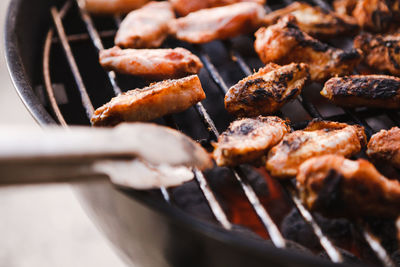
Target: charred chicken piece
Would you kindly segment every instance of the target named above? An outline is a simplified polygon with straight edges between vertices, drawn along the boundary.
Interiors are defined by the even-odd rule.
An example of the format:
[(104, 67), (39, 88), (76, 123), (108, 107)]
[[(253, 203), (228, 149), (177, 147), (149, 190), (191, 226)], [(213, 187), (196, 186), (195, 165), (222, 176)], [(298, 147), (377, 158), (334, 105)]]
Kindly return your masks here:
[(355, 161), (349, 160), (337, 155), (324, 155), (326, 156), (317, 157), (310, 159), (301, 165), (297, 177), (297, 185), (302, 200), (310, 210), (319, 212), (332, 217), (338, 216), (359, 217), (379, 217), (396, 218), (400, 213), (400, 183), (395, 180), (390, 180), (378, 172), (374, 166), (369, 162), (363, 159)]
[(351, 15), (359, 0), (334, 0), (333, 2), (334, 12), (340, 15)]
[(380, 71), (385, 71), (389, 72), (394, 75), (400, 75), (400, 33), (387, 35), (373, 35), (368, 33), (364, 33), (356, 37), (354, 41), (354, 47), (362, 50), (365, 55), (364, 62), (370, 67)]
[(105, 69), (116, 71), (120, 73), (140, 76), (152, 80), (159, 80), (169, 78), (180, 78), (192, 74), (198, 73), (203, 66), (199, 58), (186, 49), (182, 48), (168, 49), (127, 49), (123, 50), (118, 47), (100, 51), (100, 63)]
[(303, 130), (296, 131), (285, 136), (281, 142), (270, 150), (266, 165), (267, 170), (275, 177), (280, 178), (290, 178), (296, 175), (299, 167), (303, 162), (312, 157), (330, 154), (342, 155), (348, 157), (357, 154), (366, 143), (366, 137), (363, 126), (355, 125), (350, 125), (343, 123), (324, 121), (313, 121)]
[(85, 2), (85, 7), (90, 13), (99, 14), (120, 14), (127, 13), (146, 4), (149, 0), (93, 0), (79, 0)]
[(355, 67), (361, 60), (361, 51), (355, 50), (345, 51), (332, 47), (317, 40), (300, 30), (296, 23), (296, 18), (290, 15), (280, 19), (278, 23), (267, 28), (260, 28), (256, 33), (255, 49), (262, 61), (265, 63), (273, 62), (279, 64), (289, 64), (293, 62), (301, 63), (302, 62), (308, 64), (310, 69), (311, 81), (323, 82), (333, 76), (347, 74), (353, 71)]
[(284, 8), (279, 9), (266, 15), (264, 22), (267, 27), (278, 22), (278, 20), (289, 14), (293, 15), (297, 20), (298, 27), (303, 31), (312, 36), (322, 38), (327, 38), (341, 34), (352, 33), (358, 29), (358, 25), (354, 19), (346, 15), (340, 16), (332, 12), (328, 12), (319, 7), (312, 6), (304, 2), (295, 2)]
[(357, 21), (360, 27), (367, 30), (378, 32), (380, 32), (388, 28), (393, 23), (398, 20), (399, 12), (399, 0), (359, 0), (352, 13), (353, 16)]
[(160, 46), (168, 35), (169, 31), (169, 22), (173, 20), (175, 17), (171, 4), (167, 2), (151, 2), (137, 10), (135, 10), (128, 14), (121, 24), (115, 38), (115, 45), (126, 48), (151, 48)]
[(203, 9), (224, 6), (234, 4), (240, 2), (254, 2), (263, 5), (267, 1), (263, 0), (168, 0), (172, 3), (173, 7), (178, 14), (182, 16), (185, 16), (192, 12), (194, 12)]
[(225, 132), (220, 135), (218, 142), (213, 144), (215, 148), (213, 156), (218, 166), (235, 166), (244, 163), (250, 163), (261, 159), (268, 151), (271, 147), (277, 144), (290, 129), (286, 122), (278, 117), (273, 116), (265, 117), (260, 116), (255, 118), (247, 118), (234, 121)]
[(280, 109), (284, 104), (298, 96), (301, 92), (309, 75), (308, 65), (301, 63), (294, 63), (284, 66), (280, 66), (274, 63), (270, 63), (256, 73), (242, 80), (237, 84), (230, 88), (225, 97), (225, 106), (228, 112), (237, 116), (245, 116), (250, 117), (260, 115), (265, 115), (272, 114)]
[(226, 6), (206, 9), (191, 13), (185, 17), (176, 19), (171, 25), (171, 32), (173, 32), (178, 39), (192, 43), (204, 43), (219, 39), (225, 39), (249, 32), (257, 28), (265, 15), (265, 11), (263, 6), (259, 4), (250, 2), (244, 2)]
[(205, 94), (203, 90), (197, 74), (177, 80), (166, 80), (162, 82), (152, 84), (148, 87), (141, 89), (132, 90), (115, 97), (109, 102), (96, 110), (91, 120), (93, 126), (112, 126), (124, 121), (149, 121), (163, 116), (168, 114), (180, 112), (187, 109), (205, 98)]
[(337, 105), (351, 107), (359, 107), (363, 106), (367, 107), (386, 108), (391, 109), (400, 108), (400, 78), (383, 75), (352, 75), (354, 76), (332, 78), (326, 82), (322, 91), (321, 94), (322, 95)]
[(400, 127), (394, 127), (389, 130), (382, 130), (371, 137), (370, 142), (369, 140), (367, 154), (371, 159), (380, 160), (391, 163), (394, 167), (400, 168)]

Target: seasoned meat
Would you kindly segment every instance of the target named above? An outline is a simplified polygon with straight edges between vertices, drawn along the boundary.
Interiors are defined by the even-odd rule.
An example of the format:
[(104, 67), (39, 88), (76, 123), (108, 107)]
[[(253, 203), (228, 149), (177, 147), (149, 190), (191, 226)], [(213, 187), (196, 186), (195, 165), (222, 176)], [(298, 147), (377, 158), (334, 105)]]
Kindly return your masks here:
[(203, 66), (199, 58), (184, 48), (166, 49), (127, 49), (123, 50), (118, 47), (100, 51), (100, 63), (106, 70), (114, 70), (120, 73), (140, 76), (152, 80), (171, 78), (178, 78), (186, 76), (189, 74), (197, 74)]
[(203, 90), (197, 74), (177, 80), (166, 80), (162, 82), (152, 84), (147, 88), (131, 90), (116, 97), (106, 104), (96, 110), (91, 120), (93, 126), (112, 126), (124, 121), (147, 121), (155, 119), (168, 114), (180, 112), (185, 110), (205, 98), (205, 94)]
[(133, 11), (127, 15), (127, 17), (123, 20), (115, 38), (115, 44), (118, 46), (128, 48), (148, 48), (159, 47), (168, 35), (169, 31), (169, 22), (176, 18), (171, 5), (169, 2), (150, 2), (141, 8)]
[(324, 155), (326, 156), (316, 157), (308, 160), (301, 165), (297, 177), (297, 185), (302, 200), (310, 210), (319, 212), (332, 217), (339, 216), (360, 217), (389, 217), (396, 218), (400, 213), (400, 183), (395, 180), (390, 180), (379, 173), (371, 163), (363, 159), (355, 161), (349, 160), (337, 155)]
[(192, 12), (199, 11), (197, 10), (209, 8), (229, 5), (240, 2), (254, 2), (262, 5), (265, 4), (265, 0), (169, 0), (172, 4), (177, 13), (182, 16), (185, 16)]
[(351, 15), (354, 9), (358, 2), (358, 0), (334, 0), (333, 2), (334, 12), (340, 15)]
[(360, 26), (365, 29), (371, 31), (380, 32), (388, 28), (393, 23), (398, 20), (399, 12), (399, 8), (400, 0), (359, 0), (357, 4), (354, 9), (352, 14), (357, 21)]
[(359, 107), (361, 106), (383, 108), (392, 108), (390, 109), (400, 108), (400, 78), (383, 75), (355, 75), (353, 76), (332, 78), (326, 82), (321, 94), (337, 105), (351, 107)]
[(309, 75), (307, 65), (302, 63), (293, 63), (285, 66), (281, 66), (271, 63), (262, 68), (256, 73), (243, 79), (237, 84), (230, 88), (225, 97), (225, 106), (228, 112), (237, 116), (245, 116), (250, 117), (260, 115), (266, 115), (274, 113), (280, 109), (285, 104), (292, 99), (298, 96), (301, 92)]
[(365, 55), (364, 62), (370, 67), (380, 71), (385, 71), (389, 72), (394, 75), (400, 75), (400, 33), (387, 35), (373, 35), (365, 33), (356, 37), (354, 41), (354, 47), (361, 49)]
[(253, 162), (262, 158), (272, 146), (276, 145), (282, 139), (284, 135), (290, 131), (290, 127), (286, 123), (286, 121), (274, 116), (264, 117), (260, 116), (255, 118), (247, 118), (234, 121), (225, 132), (220, 135), (218, 142), (213, 144), (215, 148), (213, 156), (218, 166), (235, 166), (244, 163)]
[(265, 63), (273, 62), (279, 64), (289, 64), (293, 62), (301, 63), (302, 62), (309, 65), (311, 78), (312, 81), (324, 81), (333, 76), (340, 75), (344, 75), (350, 73), (361, 60), (361, 56), (360, 51), (356, 50), (345, 51), (331, 47), (313, 38), (298, 28), (295, 17), (289, 15), (278, 21), (278, 23), (267, 28), (260, 28), (256, 33), (255, 49), (262, 61)]
[(309, 5), (308, 3), (302, 2), (295, 2), (284, 8), (279, 9), (266, 15), (264, 22), (267, 27), (278, 22), (278, 20), (289, 14), (293, 15), (297, 20), (298, 27), (303, 31), (312, 36), (322, 38), (328, 38), (342, 34), (355, 32), (358, 28), (356, 21), (352, 18), (345, 15), (339, 16), (332, 12), (328, 12), (319, 7)]
[(313, 121), (303, 130), (296, 131), (285, 136), (281, 142), (270, 150), (266, 165), (267, 170), (274, 176), (280, 178), (290, 178), (296, 175), (299, 167), (303, 162), (312, 157), (329, 154), (335, 154), (349, 157), (357, 154), (366, 143), (366, 137), (364, 132), (364, 128), (358, 125), (349, 125), (345, 123), (322, 121)]
[(219, 39), (225, 39), (234, 37), (240, 34), (249, 32), (255, 29), (260, 25), (261, 21), (265, 14), (265, 11), (262, 5), (250, 2), (243, 2), (226, 6), (206, 9), (191, 13), (185, 17), (177, 19), (171, 24), (171, 32), (173, 32), (178, 39), (193, 43), (204, 43)]
[(126, 13), (130, 12), (130, 11), (140, 7), (149, 1), (150, 0), (79, 0), (85, 2), (85, 7), (89, 12), (97, 14), (117, 14)]
[(389, 130), (382, 130), (371, 137), (370, 142), (369, 140), (367, 154), (370, 158), (378, 160), (382, 160), (390, 163), (396, 167), (400, 168), (400, 127), (394, 127)]

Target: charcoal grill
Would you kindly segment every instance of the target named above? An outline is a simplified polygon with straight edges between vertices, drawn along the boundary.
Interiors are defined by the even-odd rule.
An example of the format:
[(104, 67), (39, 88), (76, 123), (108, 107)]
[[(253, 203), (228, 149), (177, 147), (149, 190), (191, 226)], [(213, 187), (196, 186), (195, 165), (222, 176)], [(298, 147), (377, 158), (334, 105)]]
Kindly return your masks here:
[[(285, 239), (269, 210), (265, 207), (256, 189), (242, 168), (231, 169), (232, 177), (241, 190), (265, 231), (268, 241), (261, 240), (241, 231), (231, 221), (208, 173), (194, 170), (197, 186), (196, 191), (207, 205), (213, 217), (209, 220), (185, 212), (176, 199), (176, 190), (163, 188), (158, 192), (121, 191), (105, 183), (79, 185), (78, 190), (89, 208), (98, 219), (100, 225), (116, 246), (120, 248), (129, 261), (145, 265), (200, 266), (266, 266), (345, 266), (343, 251), (337, 248), (321, 227), (315, 218), (301, 203), (292, 182), (279, 182), (279, 187), (304, 220), (311, 228), (330, 261), (304, 252), (291, 242)], [(87, 124), (94, 109), (106, 102), (113, 96), (126, 90), (146, 86), (146, 81), (103, 71), (97, 62), (97, 52), (105, 47), (110, 47), (121, 18), (93, 18), (85, 11), (81, 0), (59, 1), (44, 1), (34, 4), (26, 0), (13, 0), (10, 6), (6, 28), (6, 44), (8, 65), (15, 85), (23, 101), (40, 124), (59, 124), (66, 128), (71, 124)], [(232, 119), (223, 109), (223, 97), (230, 86), (262, 65), (253, 51), (251, 37), (245, 36), (226, 41), (218, 41), (205, 45), (191, 45), (168, 39), (165, 46), (182, 46), (189, 49), (200, 57), (205, 67), (200, 76), (208, 99), (182, 114), (164, 117), (156, 122), (179, 129), (198, 140), (206, 146), (218, 137), (220, 131), (224, 130)], [(313, 118), (356, 123), (364, 126), (369, 136), (380, 128), (400, 124), (399, 111), (337, 108), (325, 102), (315, 94), (319, 86), (314, 84), (293, 102), (285, 107), (278, 115), (291, 118), (293, 129), (301, 129)], [(370, 231), (366, 222), (357, 222), (354, 227), (373, 254), (373, 263), (389, 266), (396, 266), (380, 239)], [(269, 1), (268, 11), (290, 4), (290, 0), (280, 1)], [(321, 0), (315, 0), (310, 3), (329, 10), (330, 4)], [(121, 218), (118, 208), (131, 215)], [(345, 46), (346, 42), (342, 40), (341, 45)], [(145, 250), (153, 252), (147, 255)]]

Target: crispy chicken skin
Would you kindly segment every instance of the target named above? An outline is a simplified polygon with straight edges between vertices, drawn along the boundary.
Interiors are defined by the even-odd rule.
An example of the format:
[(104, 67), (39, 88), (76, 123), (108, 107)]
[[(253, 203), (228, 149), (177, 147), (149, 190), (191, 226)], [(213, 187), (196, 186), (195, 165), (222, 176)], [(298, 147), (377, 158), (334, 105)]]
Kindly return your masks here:
[(295, 62), (299, 63), (303, 62), (309, 65), (311, 78), (312, 81), (322, 82), (333, 76), (349, 74), (361, 60), (361, 52), (357, 50), (344, 51), (330, 46), (319, 41), (313, 38), (298, 28), (295, 17), (289, 15), (280, 20), (277, 24), (267, 27), (269, 28), (262, 27), (256, 33), (255, 49), (262, 61), (266, 64), (272, 62), (283, 65)]
[(359, 0), (352, 13), (353, 16), (357, 21), (360, 27), (367, 30), (378, 32), (380, 32), (388, 28), (394, 21), (398, 19), (399, 7), (399, 0)]
[(231, 88), (227, 93), (225, 97), (225, 106), (229, 113), (238, 116), (242, 116), (251, 117), (259, 115), (267, 115), (272, 114), (279, 110), (286, 103), (300, 94), (309, 76), (308, 65), (301, 63), (293, 63), (285, 66), (281, 66), (271, 63), (262, 68), (256, 73), (245, 78)]
[(372, 136), (368, 144), (367, 155), (371, 158), (376, 160), (380, 160), (391, 163), (394, 167), (400, 168), (400, 127), (394, 127), (389, 130), (382, 130)]
[(354, 76), (332, 78), (326, 82), (320, 94), (325, 97), (337, 105), (351, 107), (370, 107), (394, 109), (400, 108), (400, 78), (384, 75), (352, 75)]
[(204, 43), (219, 39), (225, 39), (249, 32), (257, 28), (260, 24), (262, 19), (265, 15), (265, 11), (262, 5), (252, 2), (243, 2), (226, 6), (206, 9), (191, 13), (185, 17), (179, 18), (177, 19), (170, 25), (171, 31), (178, 39), (192, 43)]
[(169, 22), (175, 18), (175, 15), (171, 5), (169, 2), (154, 2), (154, 1), (147, 4), (141, 8), (133, 11), (127, 15), (127, 16), (122, 22), (115, 38), (115, 45), (126, 48), (148, 48), (159, 47), (168, 35), (169, 31)]
[(281, 142), (269, 151), (266, 167), (272, 176), (279, 178), (290, 178), (296, 175), (299, 167), (303, 162), (312, 157), (329, 154), (335, 154), (349, 157), (357, 154), (366, 143), (366, 136), (364, 132), (364, 128), (358, 125), (350, 125), (343, 123), (324, 121), (313, 121), (303, 130), (299, 130), (286, 135)]
[(166, 80), (162, 82), (152, 84), (147, 88), (131, 90), (114, 98), (109, 102), (96, 110), (91, 120), (93, 126), (112, 126), (124, 121), (149, 121), (163, 116), (169, 114), (183, 111), (202, 100), (206, 97), (201, 85), (200, 81), (196, 74), (177, 80)]
[(334, 0), (333, 3), (333, 7), (336, 14), (343, 15), (351, 15), (359, 0)]
[(232, 122), (228, 129), (218, 137), (218, 142), (213, 144), (214, 148), (213, 156), (218, 166), (235, 166), (244, 163), (250, 163), (261, 159), (268, 151), (271, 147), (277, 144), (290, 129), (286, 122), (278, 117), (273, 116), (265, 117), (260, 116), (255, 118), (245, 118)]
[(364, 61), (368, 66), (377, 70), (382, 71), (386, 71), (394, 75), (400, 75), (400, 33), (395, 34), (383, 35), (373, 35), (368, 33), (364, 33), (356, 37), (354, 41), (354, 47), (362, 50), (365, 56)]
[(264, 21), (265, 25), (268, 26), (272, 25), (278, 22), (278, 20), (289, 14), (293, 15), (297, 20), (298, 27), (303, 31), (312, 36), (322, 38), (327, 38), (341, 34), (351, 33), (357, 30), (358, 26), (353, 18), (345, 15), (340, 16), (332, 12), (328, 12), (319, 7), (309, 5), (308, 3), (302, 2), (294, 2), (288, 6), (270, 13), (265, 16)]
[(326, 156), (316, 157), (308, 160), (301, 165), (297, 177), (297, 186), (300, 192), (300, 196), (302, 200), (310, 210), (320, 212), (328, 216), (334, 217), (338, 216), (359, 217), (377, 217), (396, 218), (400, 213), (400, 183), (395, 180), (390, 180), (378, 172), (374, 166), (366, 160), (362, 159), (355, 161), (349, 160), (341, 156), (335, 155), (324, 155)]
[(240, 2), (254, 2), (263, 5), (267, 1), (263, 0), (169, 0), (173, 6), (173, 7), (178, 14), (182, 16), (185, 16), (192, 12), (194, 12), (203, 9), (209, 8), (229, 5)]
[(133, 10), (142, 6), (150, 0), (80, 0), (85, 2), (85, 7), (90, 13), (99, 14), (118, 14), (127, 13)]
[(100, 51), (100, 63), (106, 70), (114, 70), (120, 73), (140, 76), (152, 80), (159, 80), (169, 78), (180, 78), (192, 74), (198, 73), (203, 66), (199, 58), (186, 49), (182, 48), (166, 49), (125, 49), (123, 50), (118, 47)]

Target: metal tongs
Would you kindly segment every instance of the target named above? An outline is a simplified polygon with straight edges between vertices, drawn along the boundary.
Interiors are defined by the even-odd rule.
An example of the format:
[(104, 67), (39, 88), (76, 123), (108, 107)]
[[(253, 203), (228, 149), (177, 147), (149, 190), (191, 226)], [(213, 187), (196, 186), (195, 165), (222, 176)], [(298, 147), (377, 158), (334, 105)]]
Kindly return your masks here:
[(198, 144), (188, 137), (175, 130), (154, 124), (146, 123), (130, 123), (120, 125), (114, 128), (73, 127), (66, 129), (58, 127), (50, 127), (42, 129), (0, 127), (0, 185), (63, 182), (79, 181), (107, 176), (117, 185), (139, 189), (146, 189), (177, 186), (193, 178), (192, 167), (202, 170), (212, 167), (212, 160), (206, 151)]

